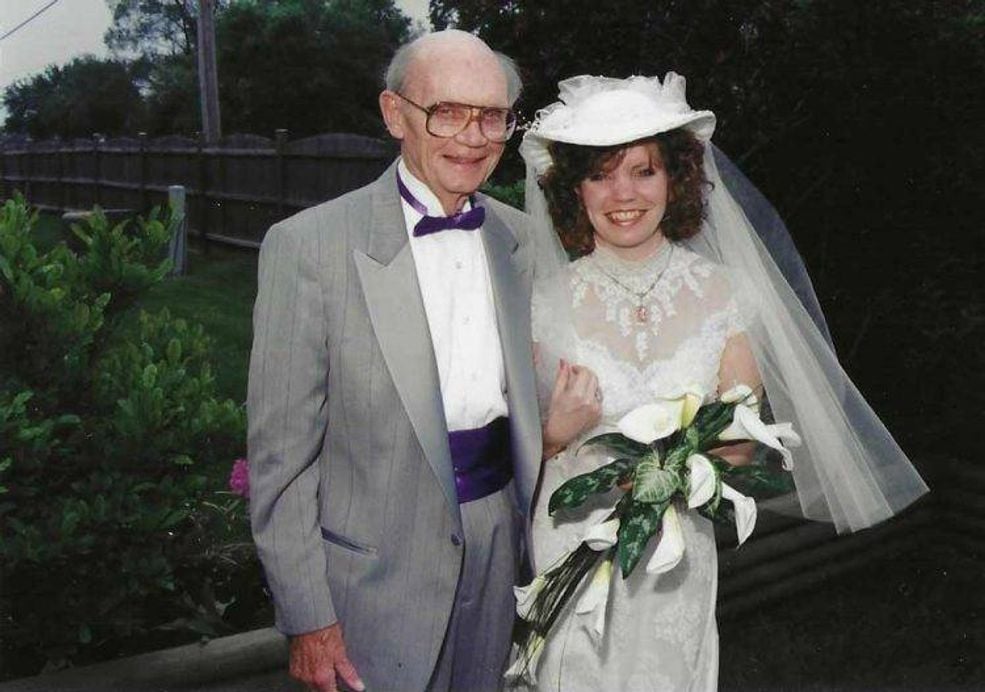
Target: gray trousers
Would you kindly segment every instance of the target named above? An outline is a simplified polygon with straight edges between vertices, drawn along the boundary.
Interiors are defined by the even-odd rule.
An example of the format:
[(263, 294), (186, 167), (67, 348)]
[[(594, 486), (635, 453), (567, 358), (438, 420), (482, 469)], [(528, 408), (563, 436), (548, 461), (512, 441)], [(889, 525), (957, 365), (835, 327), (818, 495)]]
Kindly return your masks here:
[(505, 488), (484, 498), (460, 505), (465, 536), (463, 564), (451, 617), (439, 657), (428, 688), (434, 692), (453, 692), (498, 690), (503, 688), (502, 677), (510, 650), (510, 640), (515, 611), (513, 588), (518, 576), (520, 539), (523, 523), (516, 507), (513, 486), (511, 481)]

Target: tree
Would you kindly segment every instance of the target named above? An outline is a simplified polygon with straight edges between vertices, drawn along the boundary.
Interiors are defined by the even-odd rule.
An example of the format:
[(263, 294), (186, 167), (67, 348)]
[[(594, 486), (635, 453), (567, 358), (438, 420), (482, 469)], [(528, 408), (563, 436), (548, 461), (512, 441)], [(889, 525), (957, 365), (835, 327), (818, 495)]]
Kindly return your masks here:
[(139, 54), (147, 57), (161, 55), (191, 55), (195, 53), (196, 33), (197, 0), (107, 0), (113, 19), (113, 24), (104, 34), (104, 42), (114, 52)]
[(76, 59), (63, 67), (49, 66), (41, 74), (18, 81), (6, 89), (3, 98), (8, 114), (4, 127), (5, 131), (30, 134), (33, 138), (60, 136), (65, 138), (90, 136), (94, 133), (113, 135), (135, 132), (143, 114), (143, 103), (137, 86), (142, 66), (114, 60), (102, 60), (89, 56)]
[[(337, 131), (382, 135), (377, 103), (383, 68), (397, 46), (409, 36), (410, 20), (389, 0), (242, 0), (217, 3), (217, 55), (220, 80), (220, 102), (224, 131), (269, 134), (279, 128), (288, 128), (294, 136)], [(190, 0), (118, 0), (114, 5), (115, 26), (107, 34), (107, 42), (119, 49), (126, 48), (144, 53), (147, 63), (145, 128), (151, 135), (200, 130), (199, 102), (194, 51), (195, 16), (189, 12)], [(169, 31), (179, 37), (168, 44)]]
[(336, 131), (382, 135), (377, 103), (384, 67), (397, 46), (409, 36), (410, 20), (395, 7), (393, 0), (285, 0), (274, 2), (253, 0), (231, 4), (219, 17), (217, 32), (221, 104), (226, 131), (246, 131), (269, 133), (278, 128), (289, 128), (294, 136)]
[[(921, 419), (924, 400), (954, 398), (953, 390), (965, 387), (967, 371), (985, 371), (980, 349), (985, 317), (975, 277), (982, 269), (985, 216), (980, 200), (985, 168), (985, 132), (980, 124), (980, 104), (985, 102), (985, 13), (980, 2), (897, 3), (892, 0), (687, 0), (508, 0), (431, 0), (431, 19), (436, 28), (452, 25), (474, 32), (518, 61), (527, 86), (518, 107), (525, 118), (555, 99), (558, 79), (585, 73), (617, 76), (679, 72), (688, 78), (688, 97), (693, 106), (715, 110), (719, 120), (714, 140), (737, 160), (785, 217), (810, 269), (842, 358), (881, 412), (909, 419), (925, 444), (947, 428), (973, 430), (971, 421)], [(520, 177), (516, 155), (496, 172), (503, 180)], [(933, 373), (932, 382), (913, 382), (913, 373)], [(981, 387), (968, 397), (981, 410)], [(920, 388), (920, 402), (911, 393)]]

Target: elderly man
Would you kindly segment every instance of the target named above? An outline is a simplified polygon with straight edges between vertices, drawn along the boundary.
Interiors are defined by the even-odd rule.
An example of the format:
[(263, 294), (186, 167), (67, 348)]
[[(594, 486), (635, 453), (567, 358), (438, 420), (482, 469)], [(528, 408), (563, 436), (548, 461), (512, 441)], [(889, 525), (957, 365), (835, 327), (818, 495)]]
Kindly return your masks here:
[(524, 215), (475, 192), (496, 166), (516, 122), (511, 108), (520, 85), (512, 63), (469, 33), (448, 31), (422, 36), (396, 53), (379, 102), (389, 132), (401, 142), (401, 157), (376, 182), (272, 226), (262, 247), (248, 400), (253, 532), (273, 595), (278, 629), (291, 636), (291, 674), (314, 689), (333, 690), (339, 685), (376, 690), (497, 689), (508, 652), (522, 523), (536, 480), (541, 448), (529, 329), (529, 295), (535, 255)]

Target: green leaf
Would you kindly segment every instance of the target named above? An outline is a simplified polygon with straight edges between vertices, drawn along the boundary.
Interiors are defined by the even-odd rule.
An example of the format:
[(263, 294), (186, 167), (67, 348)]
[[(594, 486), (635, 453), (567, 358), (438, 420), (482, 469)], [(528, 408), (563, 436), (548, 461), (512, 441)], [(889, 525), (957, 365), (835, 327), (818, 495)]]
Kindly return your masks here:
[(13, 282), (13, 271), (11, 266), (7, 258), (0, 254), (0, 272), (9, 284)]
[(657, 531), (660, 526), (663, 514), (669, 504), (668, 502), (653, 504), (637, 502), (633, 500), (622, 514), (618, 534), (618, 557), (624, 580), (628, 578), (641, 558), (649, 540)]
[(166, 353), (168, 361), (173, 364), (177, 363), (180, 360), (182, 352), (182, 345), (179, 339), (175, 338), (172, 338), (167, 345), (167, 351)]
[(145, 366), (143, 371), (141, 380), (144, 387), (149, 389), (153, 387), (157, 380), (158, 371), (155, 365), (152, 363)]
[(181, 522), (190, 514), (189, 510), (181, 508), (182, 509), (177, 509), (170, 512), (166, 515), (159, 528), (164, 529), (168, 529), (173, 527)]
[(732, 421), (735, 404), (728, 404), (717, 401), (706, 405), (700, 409), (690, 427), (691, 430), (695, 430), (699, 438), (699, 444), (695, 445), (698, 449), (705, 451), (718, 443), (718, 436)]
[(90, 627), (84, 623), (79, 625), (78, 632), (78, 640), (80, 643), (87, 644), (92, 641), (92, 633)]
[(633, 496), (635, 502), (652, 504), (666, 502), (680, 487), (680, 481), (678, 475), (671, 470), (661, 467), (659, 458), (653, 455), (641, 461), (637, 468), (634, 479)]
[(793, 492), (795, 488), (792, 473), (757, 464), (742, 466), (730, 466), (724, 473), (724, 480), (743, 494), (756, 498), (764, 498)]
[(607, 447), (618, 455), (630, 457), (639, 457), (648, 454), (651, 450), (650, 446), (633, 440), (618, 432), (607, 433), (596, 436), (584, 442), (581, 447), (583, 448), (587, 446), (598, 445)]
[(621, 478), (627, 477), (637, 462), (632, 459), (619, 459), (588, 473), (577, 476), (568, 480), (551, 495), (548, 508), (549, 514), (553, 515), (556, 510), (576, 507), (580, 505), (592, 494), (609, 491)]

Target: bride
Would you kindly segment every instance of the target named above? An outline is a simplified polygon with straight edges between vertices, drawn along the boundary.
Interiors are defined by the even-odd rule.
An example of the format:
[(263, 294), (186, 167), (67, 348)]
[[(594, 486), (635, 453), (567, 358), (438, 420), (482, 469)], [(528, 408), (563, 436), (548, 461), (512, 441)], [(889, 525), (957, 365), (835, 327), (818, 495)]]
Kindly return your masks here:
[[(580, 543), (588, 530), (606, 518), (621, 493), (617, 489), (573, 511), (547, 515), (549, 496), (565, 481), (613, 460), (602, 452), (577, 449), (587, 437), (610, 429), (629, 410), (697, 388), (708, 402), (739, 383), (765, 395), (777, 419), (791, 421), (805, 440), (793, 463), (799, 515), (833, 522), (839, 531), (858, 530), (889, 517), (927, 490), (921, 479), (840, 368), (828, 344), (799, 302), (719, 178), (710, 149), (715, 115), (687, 106), (683, 78), (670, 72), (665, 79), (636, 77), (623, 80), (584, 76), (562, 81), (558, 102), (539, 111), (520, 148), (527, 165), (527, 207), (544, 237), (561, 239), (574, 261), (557, 251), (557, 270), (536, 284), (532, 309), (544, 423), (545, 460), (532, 525), (532, 557), (536, 571), (545, 569)], [(711, 522), (683, 506), (677, 508), (687, 551), (677, 567), (656, 577), (639, 568), (624, 580), (616, 564), (606, 602), (584, 613), (576, 594), (553, 627), (534, 670), (537, 688), (553, 690), (713, 690), (717, 687), (718, 641), (716, 621), (717, 553)], [(747, 443), (717, 450), (731, 463), (748, 463), (753, 450)]]

